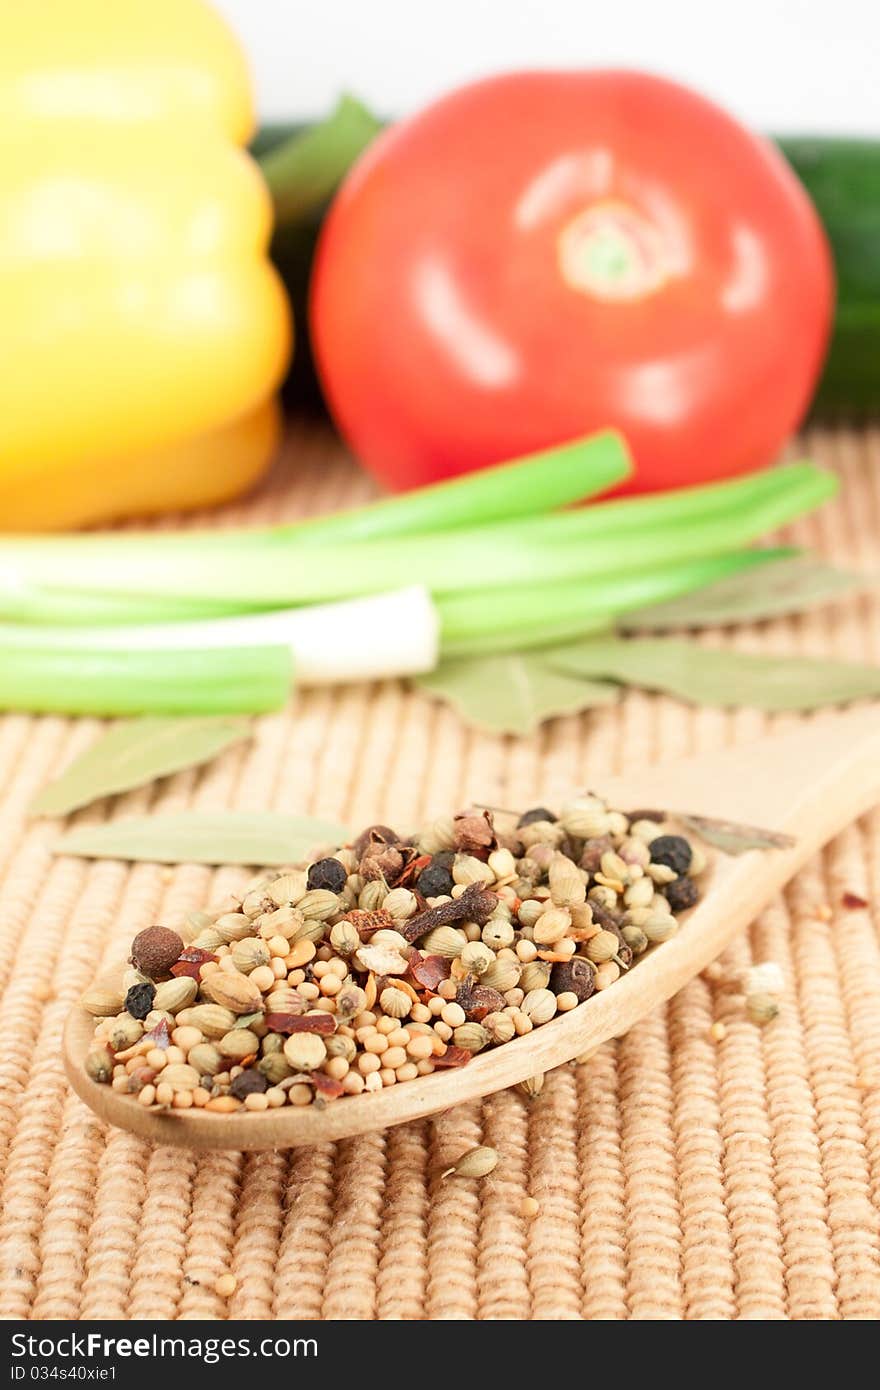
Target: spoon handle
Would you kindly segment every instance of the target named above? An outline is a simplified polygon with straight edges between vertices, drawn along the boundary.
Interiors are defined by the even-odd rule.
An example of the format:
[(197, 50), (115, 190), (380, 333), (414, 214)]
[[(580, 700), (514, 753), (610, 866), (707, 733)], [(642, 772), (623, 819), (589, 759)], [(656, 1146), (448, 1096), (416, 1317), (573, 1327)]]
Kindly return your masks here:
[(839, 829), (880, 802), (880, 710), (874, 705), (818, 716), (793, 730), (669, 764), (652, 766), (617, 778), (603, 779), (600, 793), (613, 803), (627, 807), (652, 806), (744, 822), (784, 831), (816, 847), (831, 838)]

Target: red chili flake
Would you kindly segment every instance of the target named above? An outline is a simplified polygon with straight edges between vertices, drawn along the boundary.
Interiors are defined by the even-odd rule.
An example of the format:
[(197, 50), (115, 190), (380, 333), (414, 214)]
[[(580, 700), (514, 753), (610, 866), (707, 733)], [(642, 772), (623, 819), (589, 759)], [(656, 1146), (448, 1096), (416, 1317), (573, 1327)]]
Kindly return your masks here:
[(176, 964), (171, 967), (171, 975), (178, 977), (187, 976), (196, 980), (200, 980), (200, 967), (207, 962), (215, 962), (220, 958), (211, 952), (198, 947), (188, 947), (181, 954)]
[(409, 975), (423, 989), (435, 992), (440, 982), (450, 977), (451, 969), (451, 962), (442, 956), (436, 955), (421, 955), (416, 952), (410, 959)]
[(398, 880), (398, 886), (404, 886), (409, 884), (413, 878), (417, 877), (421, 872), (425, 868), (430, 864), (432, 856), (428, 855), (422, 855), (411, 862), (405, 869)]
[(328, 1099), (334, 1099), (344, 1094), (344, 1088), (341, 1082), (319, 1071), (312, 1071), (311, 1076), (311, 1081), (319, 1095)]
[(860, 910), (869, 907), (869, 902), (859, 895), (851, 891), (845, 891), (842, 897), (842, 903), (845, 908), (852, 910)]
[(167, 1021), (161, 1018), (157, 1025), (151, 1030), (145, 1034), (145, 1038), (151, 1042), (154, 1046), (162, 1050), (166, 1050), (170, 1045), (170, 1033)]
[(281, 1034), (291, 1034), (301, 1032), (328, 1035), (335, 1032), (336, 1022), (333, 1016), (325, 1012), (303, 1015), (281, 1012), (265, 1014), (264, 1021), (269, 1031)]
[(346, 913), (347, 920), (351, 922), (363, 940), (367, 940), (377, 931), (381, 929), (394, 929), (396, 920), (388, 912), (383, 909), (370, 912), (359, 909), (354, 909)]
[(464, 1065), (471, 1060), (472, 1054), (466, 1049), (453, 1045), (448, 1045), (445, 1053), (441, 1056), (435, 1056), (431, 1058), (435, 1068), (456, 1068)]

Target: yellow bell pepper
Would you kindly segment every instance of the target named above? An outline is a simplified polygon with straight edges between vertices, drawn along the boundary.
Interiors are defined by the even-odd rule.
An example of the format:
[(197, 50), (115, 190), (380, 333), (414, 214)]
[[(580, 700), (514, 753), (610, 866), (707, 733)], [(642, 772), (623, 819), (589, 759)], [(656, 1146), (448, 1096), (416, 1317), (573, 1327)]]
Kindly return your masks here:
[(200, 0), (43, 0), (39, 6), (0, 0), (0, 428), (0, 530), (55, 528), (219, 502), (249, 486), (267, 466), (277, 443), (278, 413), (273, 397), (291, 353), (291, 323), (285, 292), (267, 254), (272, 218), (270, 199), (257, 167), (244, 149), (254, 122), (250, 82), (240, 46), (219, 15)]

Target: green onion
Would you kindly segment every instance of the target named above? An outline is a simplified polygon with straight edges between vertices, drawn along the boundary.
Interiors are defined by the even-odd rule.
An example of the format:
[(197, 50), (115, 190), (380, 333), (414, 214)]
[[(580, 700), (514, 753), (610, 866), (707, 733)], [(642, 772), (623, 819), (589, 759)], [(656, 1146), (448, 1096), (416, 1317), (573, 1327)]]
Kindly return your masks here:
[(756, 537), (821, 504), (837, 492), (838, 477), (807, 463), (797, 463), (765, 471), (735, 482), (591, 505), (593, 506), (533, 517), (528, 521), (500, 521), (491, 530), (495, 537), (516, 545), (526, 538), (533, 543), (544, 541), (589, 543), (592, 550), (597, 543), (613, 545), (631, 542), (639, 536), (651, 539), (652, 543), (662, 536), (698, 529), (719, 536), (727, 526), (732, 534), (742, 534), (744, 527)]
[(436, 601), (441, 621), (441, 650), (443, 657), (483, 654), (540, 646), (612, 627), (616, 618), (629, 611), (700, 589), (728, 575), (771, 562), (793, 552), (785, 549), (767, 549), (732, 553), (619, 576), (463, 593), (443, 596)]
[(382, 128), (382, 123), (361, 103), (349, 94), (343, 94), (328, 118), (281, 141), (260, 156), (260, 165), (273, 198), (276, 226), (281, 226), (317, 212), (330, 197), (352, 163)]
[[(441, 495), (443, 524), (464, 520), (473, 506), (513, 509), (502, 485), (511, 478), (510, 494), (524, 506), (542, 477), (552, 477), (543, 498), (558, 501), (565, 483), (564, 450), (546, 457), (540, 467), (527, 461), (300, 526), (248, 531), (180, 532), (169, 541), (149, 533), (10, 538), (0, 541), (0, 616), (19, 621), (86, 625), (194, 620), (232, 613), (340, 598), (422, 582), (438, 594), (469, 588), (528, 583), (537, 575), (550, 582), (667, 563), (733, 549), (819, 504), (835, 490), (835, 479), (807, 464), (792, 464), (723, 483), (661, 495), (596, 504), (587, 508), (432, 535), (353, 542), (357, 527), (386, 530), (429, 523), (428, 494)], [(585, 450), (605, 456), (600, 444), (616, 438), (605, 434), (583, 444)], [(321, 541), (321, 564), (309, 559), (308, 547)], [(332, 545), (334, 531), (350, 533), (340, 550)], [(581, 474), (568, 495), (582, 494), (586, 475)]]
[(339, 603), (226, 617), (194, 622), (171, 622), (125, 626), (64, 626), (0, 624), (0, 650), (5, 646), (54, 651), (139, 653), (181, 651), (286, 646), (291, 653), (299, 684), (316, 685), (417, 674), (432, 670), (438, 659), (439, 617), (427, 591), (415, 586), (391, 593), (372, 595)]
[(0, 542), (0, 568), (13, 569), (20, 584), (116, 596), (166, 597), (169, 617), (174, 617), (176, 598), (228, 601), (229, 605), (282, 606), (331, 600), (421, 584), (436, 594), (627, 573), (740, 549), (765, 532), (782, 525), (833, 495), (838, 483), (833, 475), (801, 465), (798, 474), (781, 490), (695, 524), (690, 518), (607, 534), (597, 533), (591, 509), (432, 535), (322, 545), (319, 556), (291, 541), (282, 546), (255, 547), (238, 556), (234, 548), (182, 550), (157, 556), (134, 545), (114, 546), (110, 556), (103, 541), (82, 536), (74, 559), (67, 543)]
[(292, 682), (292, 663), (289, 647), (258, 647), (205, 650), (152, 650), (143, 652), (95, 650), (34, 649), (0, 645), (0, 708), (45, 713), (109, 715), (260, 712), (284, 705)]
[(80, 553), (98, 554), (104, 548), (109, 559), (121, 549), (166, 564), (165, 551), (199, 552), (203, 548), (247, 555), (256, 550), (286, 550), (292, 541), (299, 545), (360, 541), (506, 522), (529, 526), (532, 535), (540, 535), (539, 520), (544, 517), (557, 537), (567, 528), (574, 536), (604, 535), (714, 519), (812, 486), (819, 478), (824, 489), (831, 476), (802, 460), (729, 480), (657, 494), (594, 503), (589, 508), (560, 513), (557, 508), (586, 499), (625, 477), (629, 462), (621, 438), (609, 431), (553, 450), (346, 511), (293, 524), (259, 528), (217, 528), (164, 532), (122, 531), (61, 536), (7, 536), (1, 544), (12, 560), (16, 555), (67, 554), (73, 563)]
[(685, 523), (697, 524), (744, 509), (755, 510), (767, 501), (816, 486), (821, 501), (835, 489), (835, 476), (818, 469), (808, 461), (796, 461), (726, 480), (685, 488), (594, 503), (588, 510), (568, 514), (581, 520), (580, 534), (607, 535)]
[(340, 543), (443, 531), (465, 526), (476, 526), (513, 518), (526, 518), (595, 496), (628, 478), (632, 466), (624, 440), (618, 433), (608, 430), (509, 462), (355, 508), (297, 523), (267, 528), (187, 530), (163, 533), (124, 531), (53, 536), (9, 536), (1, 543), (12, 553), (68, 555), (73, 563), (81, 553), (97, 554), (103, 548), (113, 555), (120, 551), (141, 553), (153, 563), (166, 563), (164, 552), (214, 550), (251, 552), (271, 548), (287, 550), (290, 545)]
[(441, 531), (517, 517), (526, 518), (593, 497), (628, 478), (633, 468), (625, 441), (617, 432), (608, 430), (522, 458), (384, 499), (361, 508), (308, 522), (305, 526), (288, 528), (287, 534), (310, 543), (340, 540), (357, 541)]
[(13, 537), (0, 541), (0, 616), (17, 620), (0, 625), (0, 707), (78, 713), (250, 711), (276, 707), (286, 699), (293, 664), (305, 684), (425, 672), (436, 662), (441, 623), (443, 655), (515, 650), (609, 629), (623, 614), (701, 588), (730, 573), (774, 559), (779, 552), (743, 550), (755, 540), (816, 506), (836, 491), (836, 478), (802, 462), (714, 485), (548, 513), (619, 481), (628, 464), (620, 437), (608, 432), (512, 464), (316, 521), (253, 531), (186, 531), (167, 539), (147, 532), (63, 537)]
[[(0, 574), (0, 620), (20, 625), (60, 625), (75, 624), (93, 626), (163, 622), (169, 618), (169, 599), (162, 597), (139, 597), (102, 594), (77, 593), (67, 590), (14, 584), (5, 589)], [(226, 614), (231, 607), (228, 601), (213, 602), (206, 599), (190, 599), (180, 595), (173, 603), (173, 616), (175, 620), (219, 618)]]

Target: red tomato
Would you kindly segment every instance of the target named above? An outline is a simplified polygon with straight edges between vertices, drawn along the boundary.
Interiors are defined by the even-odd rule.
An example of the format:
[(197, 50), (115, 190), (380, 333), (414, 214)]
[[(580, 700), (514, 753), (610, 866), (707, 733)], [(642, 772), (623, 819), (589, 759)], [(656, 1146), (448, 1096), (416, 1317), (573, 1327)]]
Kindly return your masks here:
[(353, 170), (333, 204), (321, 238), (312, 285), (311, 330), (330, 411), (358, 456), (385, 484), (402, 489), (494, 463), (613, 424), (625, 432), (635, 455), (639, 490), (687, 484), (754, 469), (771, 461), (808, 406), (827, 345), (834, 281), (824, 233), (807, 195), (777, 150), (705, 99), (671, 82), (628, 71), (518, 73), (467, 86), (383, 133)]

